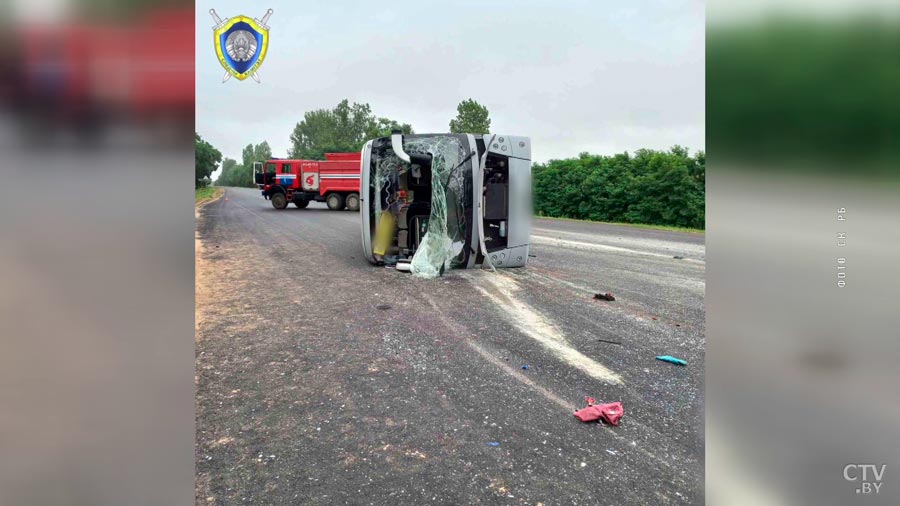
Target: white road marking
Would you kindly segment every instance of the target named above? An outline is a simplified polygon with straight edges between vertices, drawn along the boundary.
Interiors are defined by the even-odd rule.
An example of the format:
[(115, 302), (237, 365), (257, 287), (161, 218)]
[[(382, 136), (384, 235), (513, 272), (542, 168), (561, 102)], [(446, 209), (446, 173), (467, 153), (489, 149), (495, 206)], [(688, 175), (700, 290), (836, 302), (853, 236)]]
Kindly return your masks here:
[[(673, 255), (664, 254), (637, 250), (615, 246), (562, 239), (543, 235), (532, 235), (531, 238), (532, 243), (550, 245), (560, 247), (567, 247), (575, 249), (583, 249), (603, 251), (612, 251), (622, 253), (635, 255), (650, 256), (660, 258), (673, 259)], [(679, 261), (701, 264), (705, 265), (705, 261), (696, 259), (684, 258)]]
[[(503, 371), (511, 377), (539, 393), (545, 398), (571, 414), (578, 408), (573, 404), (563, 399), (550, 390), (544, 387), (491, 353), (476, 342), (469, 333), (466, 328), (444, 314), (430, 295), (425, 293), (424, 297), (435, 311), (435, 313), (444, 324), (458, 335), (465, 336), (464, 342), (483, 358)], [(620, 443), (622, 448), (629, 448), (637, 451), (659, 466), (672, 470), (673, 468), (669, 461), (660, 457), (616, 432), (614, 428), (605, 424), (599, 424), (607, 434)], [(627, 424), (658, 437), (659, 434), (634, 418), (629, 416)], [(487, 274), (491, 276), (503, 276), (498, 274)]]
[(474, 283), (475, 288), (497, 305), (505, 316), (524, 334), (530, 337), (542, 345), (563, 361), (597, 379), (612, 384), (622, 384), (621, 376), (570, 346), (566, 338), (559, 329), (538, 312), (517, 298), (515, 294), (520, 288), (513, 278), (500, 274), (485, 272), (478, 280), (489, 282), (494, 290), (485, 289), (480, 282)]

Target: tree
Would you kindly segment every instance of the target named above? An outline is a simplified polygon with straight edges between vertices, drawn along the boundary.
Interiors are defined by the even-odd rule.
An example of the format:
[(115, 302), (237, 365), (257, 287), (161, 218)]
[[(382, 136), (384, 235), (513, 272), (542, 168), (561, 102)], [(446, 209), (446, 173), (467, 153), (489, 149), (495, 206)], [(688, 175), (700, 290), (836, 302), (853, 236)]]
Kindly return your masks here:
[(254, 145), (249, 143), (242, 151), (242, 164), (237, 166), (235, 175), (232, 179), (233, 186), (250, 187), (255, 187), (254, 172), (254, 162), (264, 162), (272, 157), (271, 149), (267, 141)]
[(305, 112), (303, 120), (296, 125), (290, 137), (292, 145), (288, 157), (306, 159), (324, 159), (324, 154), (330, 152), (350, 152), (359, 151), (367, 140), (388, 135), (394, 127), (406, 133), (414, 133), (410, 124), (401, 124), (394, 120), (374, 116), (368, 103), (359, 104), (355, 103), (351, 104), (345, 98), (333, 110), (322, 109)]
[(227, 157), (222, 163), (222, 171), (216, 181), (216, 185), (224, 186), (255, 187), (256, 185), (253, 175), (253, 166), (254, 162), (264, 162), (272, 157), (271, 149), (267, 141), (255, 145), (251, 143), (246, 146), (242, 151), (242, 158), (241, 163)]
[(576, 158), (553, 160), (543, 164), (534, 164), (532, 170), (534, 205), (537, 215), (604, 221), (639, 223), (698, 228), (705, 228), (705, 155), (702, 151), (692, 157), (684, 147), (676, 146), (668, 151), (638, 150), (633, 156), (627, 153), (610, 156), (601, 156), (582, 153)]
[(202, 139), (200, 135), (195, 132), (195, 189), (203, 186), (202, 180), (209, 177), (222, 159), (222, 153), (206, 141)]
[(263, 141), (262, 143), (256, 145), (250, 144), (247, 145), (242, 152), (242, 161), (244, 166), (252, 169), (254, 162), (263, 162), (272, 158), (272, 151), (267, 141)]
[(451, 133), (460, 133), (483, 134), (489, 133), (491, 122), (488, 109), (480, 104), (475, 100), (470, 98), (459, 103), (457, 107), (458, 114), (455, 118), (451, 120), (449, 125)]
[[(395, 130), (399, 130), (405, 134), (413, 134), (414, 131), (411, 125), (407, 123), (401, 123), (387, 118), (379, 117), (367, 132), (365, 141), (375, 138), (389, 136)], [(363, 147), (360, 144), (360, 149)]]
[(220, 186), (233, 186), (230, 181), (237, 165), (238, 165), (236, 160), (229, 158), (224, 158), (222, 162), (221, 169), (218, 177), (215, 182), (215, 185)]

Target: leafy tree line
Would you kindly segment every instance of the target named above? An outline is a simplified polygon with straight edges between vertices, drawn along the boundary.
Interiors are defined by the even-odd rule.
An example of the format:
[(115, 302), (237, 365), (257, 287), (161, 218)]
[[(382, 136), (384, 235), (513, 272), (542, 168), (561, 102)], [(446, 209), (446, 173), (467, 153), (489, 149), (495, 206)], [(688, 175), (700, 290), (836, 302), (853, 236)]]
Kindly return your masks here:
[[(407, 134), (415, 133), (410, 124), (374, 115), (369, 104), (350, 103), (345, 99), (332, 109), (321, 109), (305, 113), (303, 120), (296, 125), (290, 137), (291, 143), (289, 158), (310, 159), (324, 159), (324, 154), (330, 152), (355, 152), (360, 150), (368, 140), (389, 135), (396, 128)], [(473, 99), (468, 99), (459, 103), (456, 117), (449, 122), (450, 133), (488, 133), (490, 127), (489, 110)]]
[(242, 159), (240, 163), (234, 159), (226, 158), (222, 161), (222, 170), (215, 182), (216, 186), (256, 187), (253, 174), (253, 162), (262, 162), (273, 157), (269, 143), (264, 140), (261, 144), (249, 144), (242, 150)]
[[(368, 140), (389, 135), (396, 128), (409, 135), (415, 132), (410, 124), (375, 115), (368, 103), (351, 103), (345, 99), (332, 109), (322, 109), (306, 112), (303, 119), (297, 123), (290, 137), (291, 143), (287, 158), (321, 160), (327, 152), (359, 152)], [(241, 161), (222, 157), (221, 153), (197, 136), (197, 162), (198, 180), (202, 179), (201, 170), (208, 178), (221, 160), (222, 169), (214, 184), (221, 186), (255, 187), (253, 175), (253, 163), (272, 158), (271, 148), (266, 141), (259, 144), (249, 144), (244, 148)], [(488, 109), (471, 98), (459, 103), (457, 117), (450, 121), (450, 132), (487, 133), (490, 126)], [(201, 164), (201, 152), (204, 158)]]
[(369, 104), (350, 103), (346, 98), (333, 109), (321, 109), (305, 112), (303, 120), (296, 125), (290, 136), (291, 146), (288, 158), (322, 160), (327, 152), (359, 152), (368, 140), (389, 135), (393, 129), (398, 129), (408, 134), (414, 133), (412, 126), (406, 123), (400, 123), (394, 120), (374, 115)]
[[(640, 150), (633, 154), (624, 153), (612, 156), (591, 155), (583, 152), (578, 157), (533, 165), (533, 195), (536, 213), (545, 216), (607, 221), (705, 228), (705, 155), (702, 151), (691, 156), (687, 149), (676, 146), (668, 151)], [(394, 128), (413, 134), (412, 125), (375, 115), (368, 104), (351, 103), (344, 99), (334, 109), (323, 109), (307, 112), (292, 132), (288, 158), (323, 159), (326, 152), (358, 152), (368, 139), (389, 135)], [(240, 161), (222, 157), (221, 153), (197, 136), (197, 176), (199, 181), (202, 170), (208, 176), (221, 160), (222, 169), (215, 185), (255, 187), (252, 169), (253, 163), (273, 158), (268, 142), (246, 145)], [(457, 133), (489, 133), (491, 124), (488, 108), (469, 98), (459, 103), (456, 117), (449, 122), (450, 131)]]
[(626, 153), (609, 156), (581, 154), (576, 158), (553, 160), (543, 164), (534, 164), (532, 170), (534, 207), (537, 215), (602, 221), (674, 226), (705, 229), (705, 153), (699, 152), (692, 157), (684, 147), (676, 146), (667, 151), (639, 150), (633, 155)]
[(202, 139), (200, 135), (195, 132), (195, 188), (199, 188), (206, 186), (206, 182), (221, 160), (222, 156), (221, 152), (206, 141)]

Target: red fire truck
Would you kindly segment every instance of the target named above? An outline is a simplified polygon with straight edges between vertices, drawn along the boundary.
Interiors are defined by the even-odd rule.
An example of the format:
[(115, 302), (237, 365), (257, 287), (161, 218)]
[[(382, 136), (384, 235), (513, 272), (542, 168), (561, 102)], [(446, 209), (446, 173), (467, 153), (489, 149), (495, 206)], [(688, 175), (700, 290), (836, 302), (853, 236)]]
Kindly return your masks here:
[(276, 209), (285, 209), (291, 201), (299, 208), (306, 208), (311, 201), (326, 202), (329, 209), (338, 210), (346, 208), (352, 211), (359, 211), (360, 165), (360, 152), (353, 153), (325, 153), (325, 160), (272, 159), (254, 164), (255, 182), (262, 191), (262, 195), (270, 200)]

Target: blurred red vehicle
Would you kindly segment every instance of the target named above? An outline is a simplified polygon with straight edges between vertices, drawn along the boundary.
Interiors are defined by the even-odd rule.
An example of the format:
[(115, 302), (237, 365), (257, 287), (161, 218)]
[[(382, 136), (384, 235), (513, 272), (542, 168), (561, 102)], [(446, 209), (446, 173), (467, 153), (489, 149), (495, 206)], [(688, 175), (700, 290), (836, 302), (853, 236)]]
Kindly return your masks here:
[(153, 11), (128, 22), (45, 24), (22, 25), (12, 29), (14, 64), (7, 62), (7, 73), (16, 83), (5, 88), (3, 100), (28, 117), (42, 119), (42, 126), (49, 124), (92, 131), (110, 122), (153, 123), (163, 119), (169, 126), (180, 125), (193, 128), (194, 102), (194, 11), (188, 10)]

